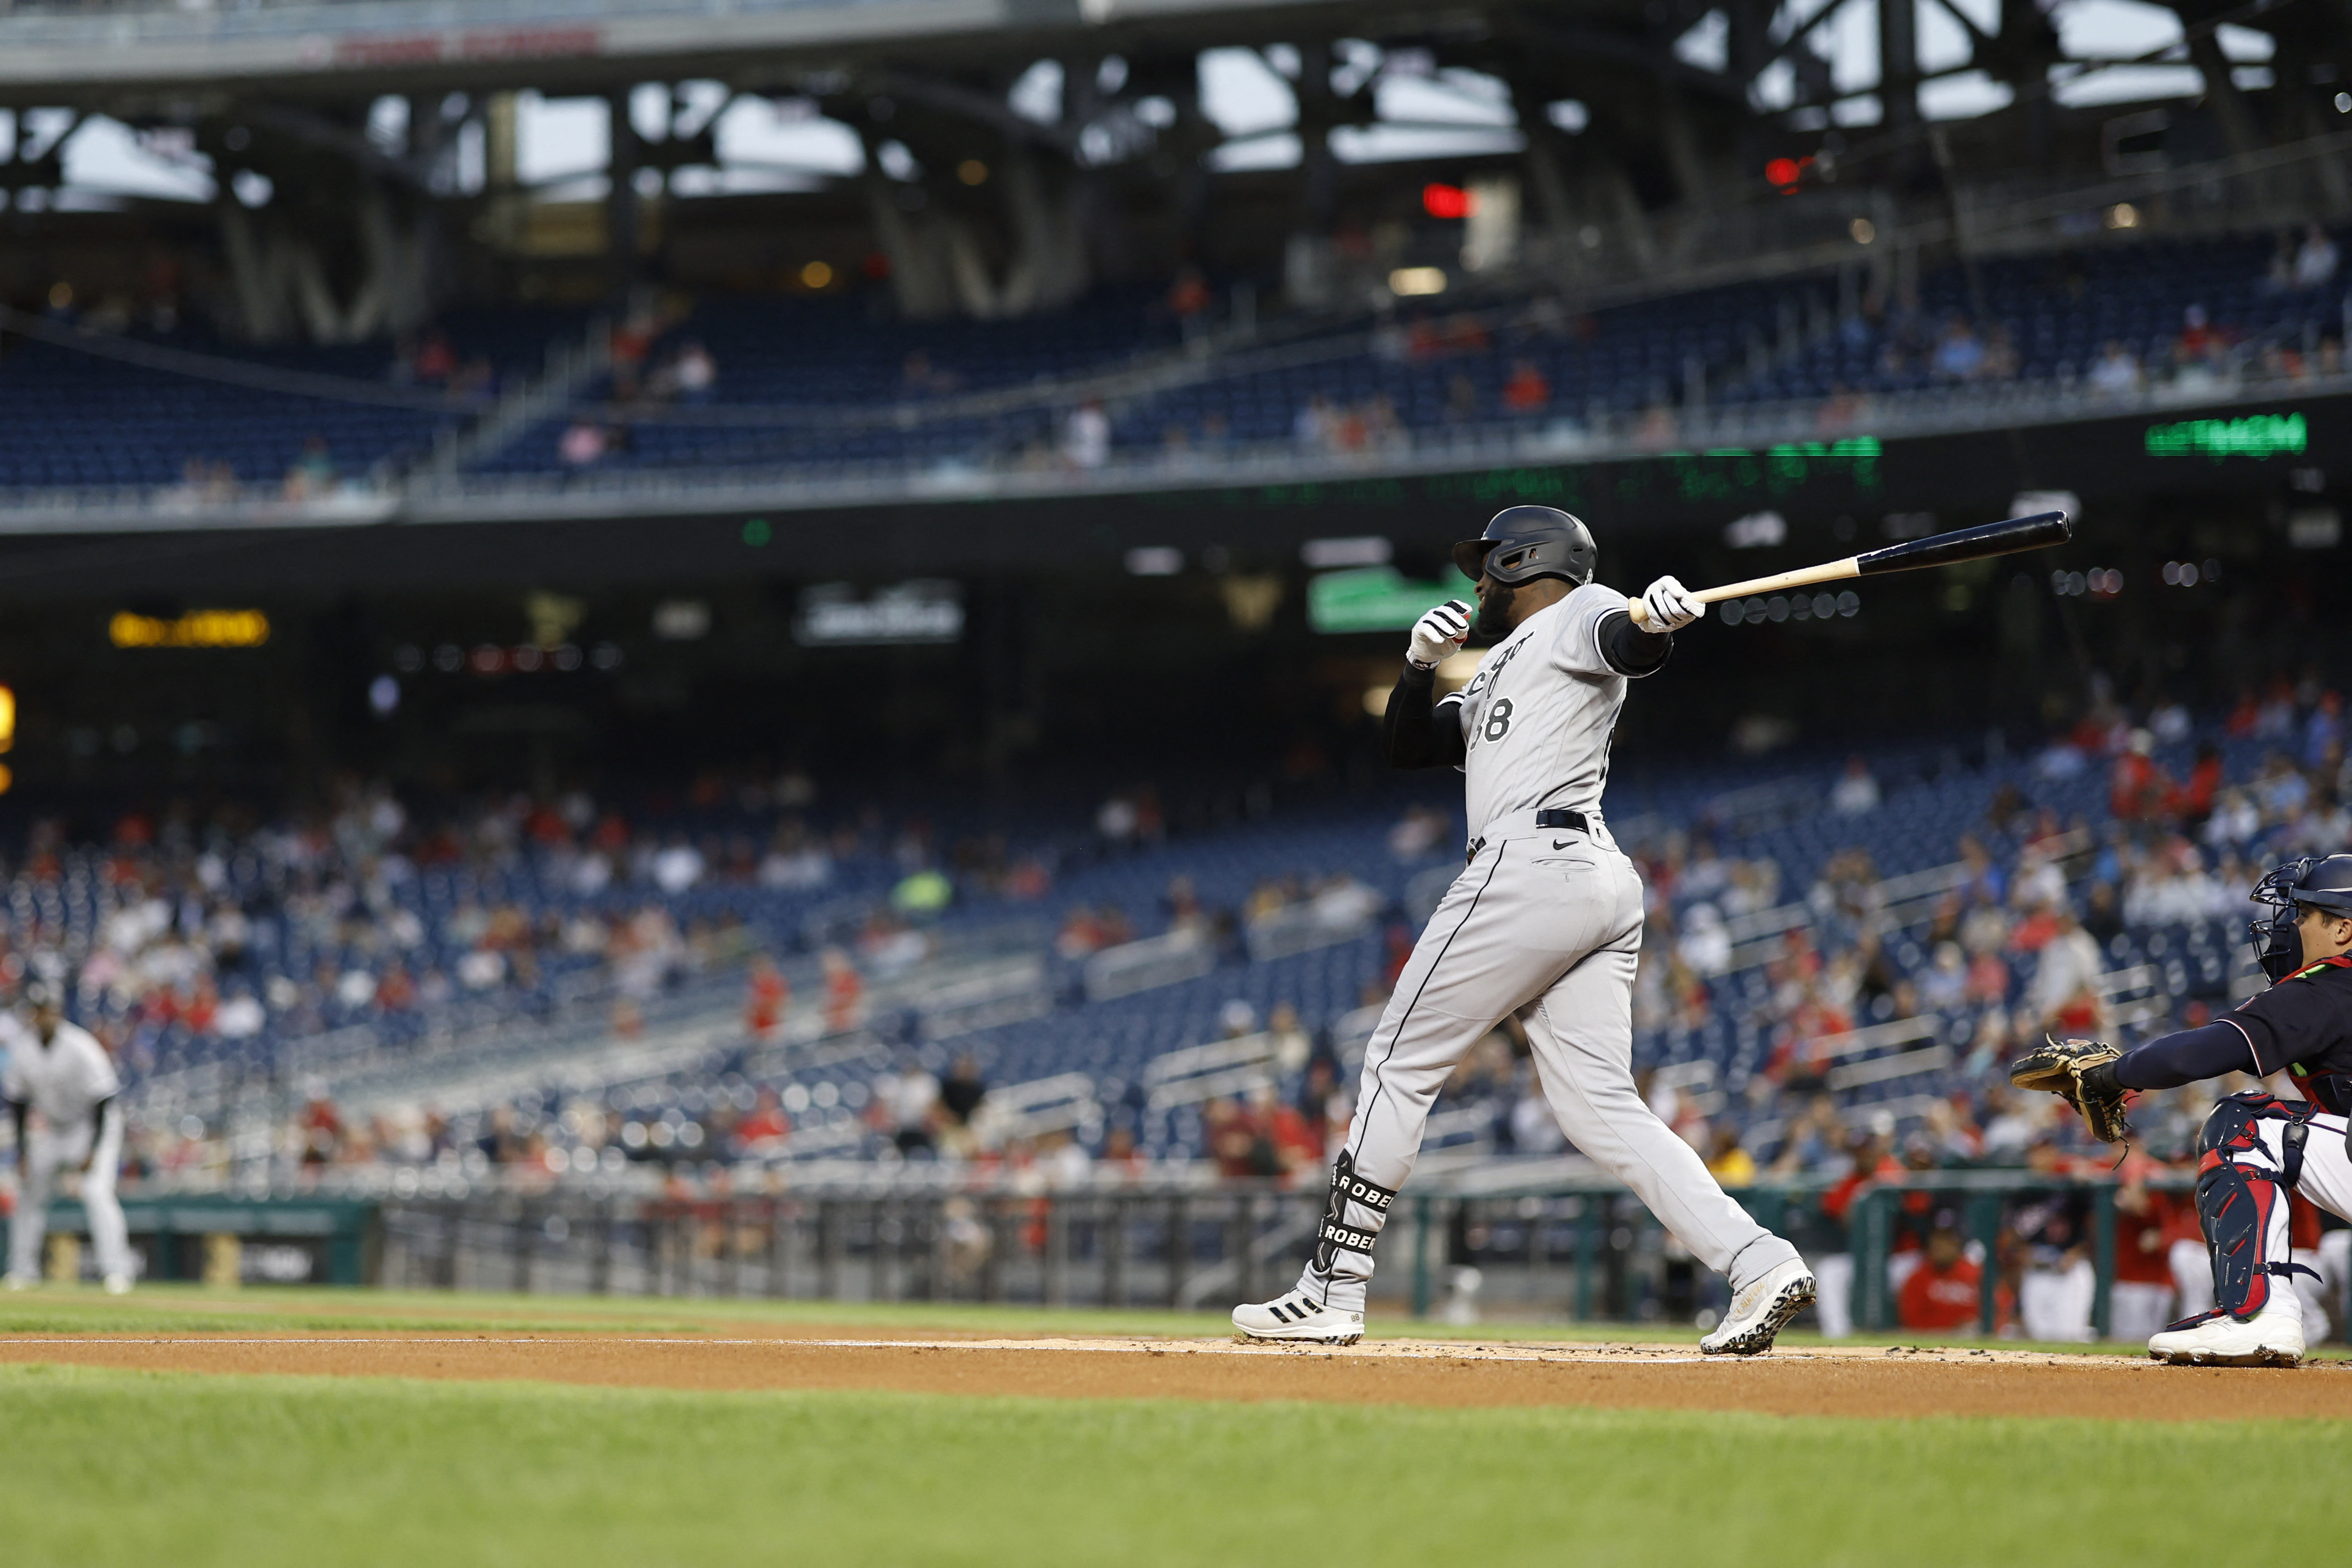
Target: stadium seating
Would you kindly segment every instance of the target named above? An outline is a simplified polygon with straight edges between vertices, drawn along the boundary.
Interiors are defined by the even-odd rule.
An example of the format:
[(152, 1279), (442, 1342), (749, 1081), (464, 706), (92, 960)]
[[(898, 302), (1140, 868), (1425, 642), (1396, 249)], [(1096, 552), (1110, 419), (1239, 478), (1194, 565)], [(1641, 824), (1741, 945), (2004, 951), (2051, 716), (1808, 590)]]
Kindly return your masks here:
[[(1389, 835), (1408, 804), (1452, 805), (1444, 789), (1414, 783), (1160, 842), (1105, 845), (1073, 800), (1033, 802), (1010, 826), (1010, 856), (1058, 870), (1049, 892), (969, 884), (929, 936), (932, 952), (987, 947), (1043, 956), (1041, 994), (1009, 1014), (930, 1015), (913, 969), (856, 936), (909, 869), (985, 823), (908, 809), (920, 831), (843, 848), (821, 886), (763, 885), (748, 848), (774, 830), (774, 810), (719, 807), (646, 821), (605, 883), (570, 846), (468, 826), (468, 838), (503, 847), (457, 862), (370, 860), (358, 806), (331, 828), (215, 845), (208, 857), (117, 846), (37, 850), (7, 886), (6, 922), (18, 951), (121, 955), (82, 963), (78, 1010), (107, 1025), (150, 1090), (215, 1074), (270, 1082), (318, 1070), (341, 1082), (408, 1064), (403, 1094), (432, 1103), (438, 1061), (478, 1071), (480, 1056), (426, 1045), (495, 1025), (541, 1086), (460, 1105), (446, 1135), (459, 1148), (490, 1140), (494, 1112), (534, 1131), (555, 1157), (612, 1140), (565, 1113), (585, 1097), (629, 1124), (696, 1124), (773, 1089), (794, 1116), (795, 1137), (760, 1157), (883, 1155), (890, 1124), (861, 1116), (883, 1074), (971, 1057), (996, 1092), (1080, 1074), (1088, 1108), (1074, 1122), (1090, 1144), (1120, 1131), (1148, 1157), (1202, 1155), (1202, 1096), (1150, 1092), (1170, 1053), (1255, 1030), (1281, 1005), (1343, 1063), (1360, 1049), (1382, 976), (1455, 863), (1450, 839), (1400, 859)], [(1727, 763), (1652, 784), (1620, 774), (1608, 804), (1619, 834), (1653, 871), (1650, 962), (1661, 964), (1724, 897), (1679, 845), (1704, 841), (1726, 862), (1778, 868), (1772, 904), (1733, 914), (1731, 955), (1703, 980), (1703, 1005), (1639, 1019), (1634, 1061), (1720, 1123), (1745, 1126), (1759, 1156), (1776, 1150), (1786, 1107), (1771, 1084), (1829, 1090), (1849, 1118), (1913, 1127), (1937, 1100), (1979, 1095), (1997, 1063), (1974, 1049), (1989, 1010), (2013, 1008), (2034, 984), (2035, 954), (2011, 948), (2000, 996), (1911, 1009), (1882, 993), (1824, 1040), (1778, 994), (1804, 952), (1834, 956), (1864, 933), (1837, 908), (1839, 869), (1867, 854), (1869, 897), (1885, 900), (1884, 990), (1923, 980), (1964, 835), (2006, 876), (2027, 841), (2068, 823), (2066, 885), (2077, 907), (2090, 882), (2126, 884), (2163, 834), (2108, 819), (2106, 762), (2063, 748), (1965, 764), (1945, 746), (1885, 746), (1865, 758), (1882, 793), (1874, 807), (1839, 810), (1831, 788), (1845, 759), (1829, 756)], [(1207, 970), (1130, 995), (1088, 1000), (1084, 945), (1046, 954), (1051, 920), (1115, 906), (1138, 939), (1160, 933), (1176, 877), (1210, 910), (1234, 910), (1280, 878), (1309, 884), (1336, 875), (1362, 885), (1385, 915), (1318, 946), (1254, 959), (1239, 936), (1219, 943)], [(2220, 1002), (2247, 986), (2239, 865), (2189, 906), (2167, 906), (2108, 937), (2101, 956), (2124, 1039), (2164, 1029), (2190, 998)], [(1487, 1078), (1448, 1091), (1433, 1141), (1508, 1153), (1515, 1084)], [(794, 1030), (762, 1041), (741, 1025), (743, 985), (727, 957), (755, 948), (784, 956), (798, 998)], [(605, 1007), (632, 993), (645, 1002), (647, 1040), (679, 1018), (701, 1030), (696, 1050), (586, 1071), (578, 1055), (614, 1038)], [(216, 957), (218, 996), (265, 1002), (247, 1031), (188, 1005), (194, 947), (221, 948), (219, 912), (235, 905), (253, 915), (242, 957)], [(870, 1010), (825, 1022), (814, 952), (839, 941), (884, 985)], [(635, 991), (615, 980), (629, 959), (616, 931), (649, 909), (674, 946)], [(2293, 736), (2229, 737), (2221, 755), (2232, 788), (2264, 776)], [(2265, 864), (2302, 829), (2293, 809), (2273, 811), (2242, 854)], [(690, 841), (709, 847), (700, 873), (665, 893), (656, 855)], [(192, 879), (179, 910), (152, 894), (159, 863)], [(2158, 747), (2155, 760), (2179, 779), (2191, 762), (2187, 738)], [(1276, 1094), (1298, 1092), (1297, 1061), (1282, 1063)]]
[[(0, 448), (0, 492), (169, 486), (183, 483), (191, 463), (225, 466), (239, 486), (277, 486), (305, 455), (306, 444), (318, 437), (343, 481), (362, 478), (380, 462), (421, 457), (440, 433), (458, 426), (462, 413), (383, 405), (221, 382), (91, 355), (47, 342), (11, 338), (0, 356), (0, 416), (11, 436)], [(383, 382), (396, 352), (391, 341), (268, 349), (229, 344), (197, 328), (170, 331), (126, 330), (126, 342), (227, 358), (260, 370)], [(536, 371), (551, 341), (581, 332), (585, 319), (553, 310), (519, 308), (452, 313), (440, 325), (460, 363), (487, 358), (499, 379)]]
[[(1971, 395), (2011, 383), (2082, 385), (2110, 341), (2151, 376), (2170, 374), (2188, 310), (2204, 309), (2229, 366), (2287, 374), (2263, 350), (2305, 356), (2344, 330), (2342, 289), (2280, 289), (2267, 282), (2265, 240), (2162, 241), (1930, 270), (1919, 281), (1916, 307), (1874, 299), (1832, 277), (1730, 286), (1575, 315), (1549, 298), (1402, 310), (1384, 320), (1270, 319), (1264, 341), (1188, 365), (1175, 356), (1179, 327), (1150, 288), (1107, 286), (1066, 311), (1026, 320), (912, 323), (877, 318), (867, 297), (708, 298), (649, 343), (642, 364), (648, 374), (690, 340), (714, 356), (717, 384), (690, 402), (664, 402), (610, 421), (620, 434), (590, 462), (568, 461), (560, 451), (571, 416), (530, 421), (473, 466), (491, 477), (1052, 466), (1069, 394), (1022, 396), (1023, 389), (1150, 362), (1161, 368), (1152, 389), (1109, 399), (1114, 457), (1211, 461), (1226, 448), (1295, 442), (1340, 451), (1509, 429), (1619, 422), (1700, 395), (1712, 408), (1964, 389), (1935, 357), (1957, 322), (1979, 351), (2013, 355), (2013, 372), (1973, 381)], [(212, 383), (24, 341), (0, 360), (0, 412), (18, 436), (0, 456), (0, 490), (172, 485), (191, 459), (226, 464), (243, 483), (275, 484), (318, 435), (347, 478), (385, 460), (415, 458), (460, 416), (259, 391), (224, 400)], [(550, 344), (576, 340), (585, 319), (571, 311), (511, 309), (453, 314), (442, 324), (461, 357), (488, 356), (502, 377), (537, 367)], [(285, 369), (378, 380), (394, 357), (391, 344), (282, 350), (230, 349), (184, 329), (158, 340)], [(583, 405), (606, 406), (616, 386), (609, 376), (580, 389)], [(727, 414), (757, 407), (775, 416), (729, 423)]]

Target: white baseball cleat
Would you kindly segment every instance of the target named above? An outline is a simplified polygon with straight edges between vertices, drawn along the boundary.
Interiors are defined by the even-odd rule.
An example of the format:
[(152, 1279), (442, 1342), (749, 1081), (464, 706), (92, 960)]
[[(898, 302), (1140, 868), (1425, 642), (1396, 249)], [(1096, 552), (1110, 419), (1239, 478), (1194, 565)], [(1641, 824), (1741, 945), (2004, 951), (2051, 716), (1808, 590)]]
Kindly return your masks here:
[(103, 1282), (103, 1291), (110, 1295), (123, 1295), (129, 1293), (132, 1287), (132, 1278), (127, 1273), (116, 1273), (105, 1276)]
[(2241, 1322), (2218, 1307), (2200, 1316), (2182, 1321), (2150, 1338), (2147, 1347), (2151, 1359), (2178, 1364), (2294, 1366), (2302, 1360), (2305, 1345), (2299, 1311), (2284, 1305), (2275, 1298), (2251, 1320)]
[(8, 1291), (26, 1291), (36, 1288), (38, 1282), (35, 1277), (12, 1272), (5, 1275), (4, 1281), (0, 1281)]
[(1790, 1259), (1737, 1292), (1723, 1322), (1699, 1342), (1702, 1354), (1749, 1356), (1769, 1351), (1778, 1334), (1798, 1312), (1815, 1299), (1816, 1280), (1800, 1259)]
[(1365, 1328), (1361, 1312), (1347, 1312), (1318, 1304), (1296, 1290), (1269, 1302), (1238, 1305), (1232, 1313), (1236, 1340), (1350, 1344), (1361, 1340)]

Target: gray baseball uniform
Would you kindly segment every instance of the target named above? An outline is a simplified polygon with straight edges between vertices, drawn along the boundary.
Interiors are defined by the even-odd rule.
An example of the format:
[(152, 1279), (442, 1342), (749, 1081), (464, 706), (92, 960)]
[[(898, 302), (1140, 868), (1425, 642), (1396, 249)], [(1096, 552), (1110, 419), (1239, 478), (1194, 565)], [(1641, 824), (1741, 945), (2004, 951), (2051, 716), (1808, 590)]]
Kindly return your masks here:
[(1622, 1182), (1708, 1267), (1732, 1274), (1735, 1289), (1797, 1254), (1725, 1195), (1697, 1154), (1654, 1114), (1636, 1090), (1631, 1068), (1632, 995), (1643, 921), (1642, 881), (1599, 817), (1612, 735), (1628, 685), (1602, 647), (1603, 620), (1626, 607), (1623, 595), (1590, 584), (1528, 618), (1492, 649), (1465, 691), (1436, 705), (1433, 722), (1461, 727), (1470, 837), (1468, 862), (1429, 921), (1368, 1044), (1354, 1121), (1335, 1169), (1331, 1208), (1298, 1288), (1309, 1299), (1343, 1312), (1362, 1312), (1372, 1267), (1371, 1248), (1419, 1151), (1428, 1113), (1444, 1082), (1472, 1044), (1506, 1017), (1534, 1004), (1525, 1019), (1544, 1093), (1570, 1140)]
[(111, 1061), (95, 1038), (72, 1023), (60, 1022), (46, 1045), (31, 1030), (18, 1027), (7, 1032), (5, 1070), (0, 1070), (0, 1098), (28, 1106), (38, 1121), (29, 1126), (26, 1147), (19, 1151), (19, 1197), (11, 1227), (8, 1273), (25, 1281), (37, 1278), (49, 1205), (59, 1174), (85, 1167), (79, 1190), (101, 1274), (127, 1278), (134, 1271), (123, 1212), (114, 1192), (121, 1155), (121, 1119), (119, 1104), (108, 1104), (121, 1088)]

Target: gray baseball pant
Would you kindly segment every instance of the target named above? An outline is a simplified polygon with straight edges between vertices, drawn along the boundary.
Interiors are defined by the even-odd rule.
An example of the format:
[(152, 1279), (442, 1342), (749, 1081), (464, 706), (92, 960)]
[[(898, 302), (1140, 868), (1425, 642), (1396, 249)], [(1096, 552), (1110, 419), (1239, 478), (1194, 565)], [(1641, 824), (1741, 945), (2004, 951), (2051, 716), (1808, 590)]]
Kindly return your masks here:
[(90, 1118), (61, 1130), (44, 1127), (29, 1130), (19, 1172), (18, 1197), (11, 1226), (8, 1272), (26, 1281), (39, 1279), (48, 1207), (62, 1175), (81, 1170), (79, 1193), (101, 1275), (130, 1275), (135, 1270), (128, 1242), (126, 1218), (114, 1191), (121, 1157), (121, 1114), (119, 1107), (110, 1107), (99, 1118)]
[(1417, 1157), (1426, 1121), (1443, 1084), (1473, 1044), (1506, 1017), (1536, 1002), (1526, 1022), (1543, 1093), (1575, 1147), (1626, 1185), (1706, 1267), (1731, 1275), (1735, 1290), (1797, 1253), (1790, 1244), (1763, 1228), (1721, 1189), (1696, 1151), (1657, 1118), (1637, 1091), (1631, 1068), (1632, 998), (1644, 914), (1640, 876), (1594, 817), (1591, 833), (1537, 829), (1530, 811), (1490, 826), (1486, 839), (1429, 921), (1367, 1046), (1355, 1116), (1334, 1171), (1330, 1207), (1298, 1290), (1337, 1310), (1362, 1312), (1373, 1265), (1370, 1249)]

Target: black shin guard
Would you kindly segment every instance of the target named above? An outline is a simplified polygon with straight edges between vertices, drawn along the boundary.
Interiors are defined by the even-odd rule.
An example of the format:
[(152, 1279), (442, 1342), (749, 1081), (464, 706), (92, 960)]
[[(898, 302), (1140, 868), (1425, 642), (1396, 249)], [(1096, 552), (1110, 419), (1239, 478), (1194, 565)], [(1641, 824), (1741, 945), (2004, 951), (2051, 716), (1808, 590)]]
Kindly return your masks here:
[[(1331, 1276), (1338, 1251), (1346, 1250), (1369, 1255), (1397, 1194), (1356, 1175), (1351, 1155), (1343, 1150), (1334, 1163), (1326, 1213), (1319, 1226), (1312, 1266), (1315, 1273), (1328, 1279)], [(1379, 1218), (1368, 1227), (1351, 1223), (1347, 1207), (1351, 1202), (1373, 1211)]]

